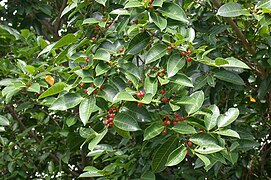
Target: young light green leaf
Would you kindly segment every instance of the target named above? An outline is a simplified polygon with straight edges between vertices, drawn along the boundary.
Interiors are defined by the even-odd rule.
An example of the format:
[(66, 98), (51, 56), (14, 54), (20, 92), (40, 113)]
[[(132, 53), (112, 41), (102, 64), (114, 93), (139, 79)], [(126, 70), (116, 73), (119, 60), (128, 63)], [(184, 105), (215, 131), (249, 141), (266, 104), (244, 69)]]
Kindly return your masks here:
[(137, 122), (136, 117), (135, 117), (131, 114), (130, 114), (127, 112), (122, 112), (120, 113), (119, 113), (115, 116), (114, 120), (114, 124), (116, 127), (125, 131), (136, 131), (141, 130)]
[(0, 115), (0, 126), (8, 126), (9, 124), (9, 120), (4, 116)]
[(177, 136), (170, 136), (172, 137), (168, 138), (166, 142), (165, 142), (158, 148), (154, 154), (152, 161), (152, 171), (154, 172), (158, 172), (162, 171), (165, 167), (165, 165), (167, 161), (169, 154), (175, 149), (177, 145), (179, 140)]
[(159, 27), (159, 28), (162, 32), (166, 27), (167, 25), (167, 20), (164, 18), (163, 18), (159, 15), (153, 12), (152, 13), (151, 11), (150, 16), (156, 26)]
[(61, 96), (55, 100), (49, 109), (52, 110), (63, 110), (61, 111), (66, 110), (72, 108), (78, 105), (83, 99), (79, 94), (72, 93), (66, 94), (62, 96)]
[(219, 15), (223, 17), (235, 17), (243, 15), (246, 15), (250, 13), (247, 10), (243, 9), (241, 5), (237, 3), (233, 2), (228, 2), (230, 3), (227, 3), (221, 6), (218, 10), (217, 15)]
[(164, 2), (162, 7), (159, 11), (165, 16), (171, 19), (179, 21), (186, 23), (188, 23), (189, 22), (183, 9), (178, 5), (174, 3), (170, 2)]
[(240, 138), (239, 134), (235, 131), (230, 129), (227, 129), (223, 130), (215, 131), (216, 134), (219, 134), (224, 136), (235, 137), (240, 139)]
[(167, 160), (167, 162), (165, 166), (174, 166), (178, 164), (182, 161), (183, 161), (186, 155), (186, 147), (182, 146), (179, 147), (172, 152), (169, 156)]
[(129, 11), (122, 9), (116, 9), (112, 11), (111, 10), (110, 14), (123, 15), (130, 15)]
[(191, 126), (184, 122), (180, 123), (179, 123), (175, 125), (172, 129), (173, 130), (181, 134), (193, 134), (197, 133), (193, 126)]
[(191, 98), (193, 99), (195, 103), (193, 104), (191, 104), (185, 105), (185, 109), (188, 114), (191, 114), (199, 110), (201, 107), (204, 101), (204, 95), (203, 91), (197, 91), (190, 95), (190, 99)]
[(60, 82), (56, 83), (40, 95), (38, 99), (40, 99), (50, 96), (57, 94), (63, 91), (64, 88), (67, 87), (67, 84), (63, 82)]
[(144, 49), (145, 49), (150, 40), (150, 35), (146, 32), (142, 32), (144, 33), (140, 33), (135, 36), (130, 42), (128, 46), (127, 53), (130, 54), (134, 55), (139, 53)]
[(229, 57), (229, 58), (224, 59), (229, 63), (221, 65), (220, 66), (220, 67), (231, 68), (237, 68), (250, 69), (250, 67), (243, 62), (233, 57)]
[(34, 83), (29, 87), (27, 89), (28, 92), (32, 92), (39, 93), (40, 91), (40, 87), (39, 83)]
[(197, 152), (201, 154), (210, 154), (218, 152), (224, 149), (224, 148), (216, 144), (206, 144), (204, 145), (203, 145), (195, 149), (195, 152)]
[(229, 71), (221, 71), (214, 73), (214, 76), (219, 79), (233, 84), (240, 85), (245, 85), (245, 84), (242, 78), (237, 74), (233, 72)]
[(230, 108), (224, 115), (220, 115), (218, 118), (217, 123), (217, 125), (220, 129), (220, 127), (224, 127), (227, 126), (237, 119), (239, 115), (239, 110), (236, 108)]
[(152, 123), (150, 126), (145, 129), (144, 134), (144, 140), (142, 141), (148, 140), (155, 137), (160, 134), (161, 134), (162, 130), (163, 132), (164, 126), (160, 123)]
[(162, 44), (157, 44), (155, 45), (149, 49), (149, 50), (145, 58), (146, 64), (152, 63), (153, 62), (161, 58), (165, 55), (166, 55), (166, 45)]
[(181, 59), (180, 55), (175, 53), (176, 54), (171, 55), (167, 62), (167, 73), (169, 78), (174, 76), (174, 75), (178, 73), (178, 71), (184, 67), (186, 61), (182, 58)]
[(95, 24), (99, 22), (96, 18), (88, 18), (83, 21), (82, 25), (87, 24)]
[(205, 116), (204, 120), (205, 126), (208, 131), (215, 127), (217, 123), (217, 119), (220, 114), (219, 108), (214, 104), (215, 105), (211, 105), (208, 109), (212, 111), (212, 114), (209, 115), (209, 114)]
[(86, 125), (91, 115), (95, 110), (96, 108), (95, 109), (96, 103), (96, 99), (94, 97), (90, 96), (89, 98), (84, 98), (80, 104), (79, 109), (79, 116), (84, 125)]

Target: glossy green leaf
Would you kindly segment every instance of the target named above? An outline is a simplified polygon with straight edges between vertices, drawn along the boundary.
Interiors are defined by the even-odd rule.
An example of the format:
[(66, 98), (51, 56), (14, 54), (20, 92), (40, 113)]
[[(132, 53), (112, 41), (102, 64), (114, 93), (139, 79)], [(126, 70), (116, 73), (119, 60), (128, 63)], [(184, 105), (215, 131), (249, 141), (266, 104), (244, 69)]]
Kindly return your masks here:
[(149, 171), (145, 173), (140, 177), (140, 180), (156, 180), (155, 174), (153, 172)]
[(91, 115), (95, 110), (96, 105), (96, 101), (94, 97), (91, 96), (87, 98), (84, 98), (80, 104), (79, 109), (79, 116), (84, 125), (86, 125)]
[(236, 108), (230, 108), (224, 115), (220, 115), (218, 118), (217, 123), (217, 125), (220, 129), (220, 127), (224, 127), (229, 125), (238, 118), (239, 114), (239, 110)]
[(188, 77), (184, 74), (179, 73), (173, 76), (174, 77), (169, 78), (172, 83), (173, 81), (173, 83), (188, 87), (193, 87), (193, 84), (191, 78)]
[(194, 101), (194, 104), (191, 104), (185, 105), (185, 109), (188, 114), (191, 114), (199, 110), (201, 107), (204, 101), (204, 95), (203, 91), (197, 91), (190, 95), (190, 99), (191, 97)]
[(167, 20), (159, 15), (153, 12), (152, 13), (151, 11), (150, 16), (152, 19), (155, 25), (162, 31), (166, 28), (167, 24)]
[(83, 173), (78, 177), (80, 178), (95, 177), (100, 177), (104, 175), (98, 172), (100, 171), (96, 168), (92, 166), (88, 166), (84, 168), (84, 171), (88, 171)]
[(105, 5), (107, 1), (108, 0), (95, 0), (96, 2), (103, 5), (104, 7)]
[(235, 137), (240, 139), (240, 138), (239, 134), (235, 131), (230, 129), (227, 129), (223, 130), (215, 131), (216, 134), (219, 134), (224, 136)]
[(166, 55), (166, 45), (162, 44), (157, 44), (155, 45), (149, 49), (148, 53), (147, 53), (145, 58), (146, 64), (152, 63), (153, 62), (161, 58), (165, 55)]
[(172, 129), (177, 132), (181, 134), (193, 134), (197, 133), (193, 126), (191, 126), (184, 122), (180, 123), (179, 123), (175, 125)]
[(202, 145), (194, 150), (196, 151), (194, 152), (197, 152), (201, 154), (210, 154), (218, 152), (222, 150), (224, 150), (224, 148), (216, 144), (204, 144), (206, 145)]
[(60, 82), (56, 83), (40, 95), (38, 99), (40, 99), (50, 96), (57, 94), (63, 91), (66, 86), (67, 88), (67, 84), (63, 82)]
[(170, 2), (164, 2), (162, 7), (159, 11), (165, 16), (171, 19), (179, 21), (186, 23), (188, 23), (189, 22), (183, 9), (178, 5), (174, 3)]
[(9, 120), (4, 116), (0, 115), (0, 126), (8, 126), (9, 124)]
[(99, 22), (96, 18), (88, 18), (83, 21), (82, 25), (87, 24), (95, 24)]
[(40, 87), (39, 83), (33, 83), (29, 88), (28, 86), (27, 91), (32, 92), (39, 93), (40, 91)]
[(144, 139), (143, 141), (151, 139), (159, 135), (163, 131), (164, 127), (161, 123), (153, 123), (145, 129), (144, 134)]
[(144, 49), (146, 48), (150, 40), (150, 35), (146, 32), (142, 32), (144, 33), (140, 33), (135, 36), (130, 42), (128, 46), (127, 53), (130, 54), (134, 55), (139, 53)]
[(98, 63), (95, 69), (96, 76), (99, 76), (104, 74), (110, 70), (110, 66), (106, 63), (101, 62), (99, 63)]
[(94, 151), (93, 150), (96, 146), (104, 137), (107, 133), (108, 132), (108, 128), (105, 128), (102, 132), (96, 135), (96, 137), (94, 137), (89, 143), (88, 148), (90, 151)]
[(182, 146), (179, 147), (172, 152), (170, 154), (167, 160), (167, 162), (165, 166), (174, 166), (178, 164), (182, 161), (183, 161), (186, 155), (186, 147)]
[(177, 74), (179, 70), (183, 68), (185, 64), (186, 61), (182, 58), (181, 58), (179, 54), (175, 54), (171, 55), (167, 62), (167, 71), (168, 77), (171, 77)]
[(219, 117), (220, 113), (219, 108), (214, 104), (215, 105), (211, 105), (208, 109), (212, 111), (212, 114), (208, 115), (205, 116), (204, 120), (205, 126), (207, 130), (210, 130), (216, 126), (217, 122), (217, 118)]
[(153, 0), (153, 1), (152, 5), (155, 6), (162, 7), (164, 1), (162, 0)]
[(223, 81), (225, 81), (233, 84), (240, 85), (245, 85), (245, 84), (242, 78), (237, 74), (233, 72), (227, 71), (221, 71), (214, 73), (214, 76), (219, 79)]
[(210, 134), (204, 133), (196, 133), (198, 134), (194, 134), (191, 138), (190, 136), (189, 142), (190, 141), (197, 145), (202, 146), (208, 144), (217, 144), (217, 140), (212, 136)]
[(149, 94), (148, 93), (152, 94), (153, 97), (156, 93), (158, 88), (158, 81), (156, 79), (154, 80), (153, 81), (150, 77), (146, 77), (145, 79), (144, 86), (145, 90), (145, 94)]
[(152, 159), (152, 171), (154, 172), (158, 172), (162, 171), (165, 167), (165, 165), (169, 156), (170, 153), (175, 149), (177, 145), (179, 140), (177, 136), (172, 136), (166, 140), (156, 151)]
[(221, 65), (220, 66), (220, 67), (231, 68), (237, 68), (250, 69), (250, 67), (243, 62), (233, 57), (229, 57), (229, 58), (224, 59), (229, 63)]
[(205, 166), (206, 167), (212, 163), (210, 161), (206, 156), (196, 153), (195, 152), (196, 156), (198, 156), (200, 160), (202, 160)]
[(109, 61), (110, 59), (110, 53), (104, 49), (98, 49), (95, 54), (93, 59), (101, 60), (105, 61)]
[(141, 130), (137, 122), (136, 117), (135, 117), (131, 114), (130, 114), (127, 112), (122, 112), (120, 113), (119, 113), (115, 116), (114, 120), (114, 124), (116, 127), (125, 131), (136, 131)]
[(56, 49), (70, 44), (77, 40), (75, 36), (76, 35), (70, 34), (68, 34), (64, 36), (58, 41), (57, 41), (53, 48)]
[(111, 10), (110, 14), (123, 15), (130, 15), (129, 11), (122, 9), (116, 9), (112, 11)]
[(123, 92), (119, 92), (118, 95), (117, 93), (113, 100), (114, 102), (125, 101), (137, 101), (132, 95), (125, 91), (121, 91)]
[(128, 8), (140, 7), (144, 5), (143, 4), (137, 0), (130, 0), (132, 1), (128, 1), (125, 5), (124, 7), (125, 9)]
[(79, 94), (71, 93), (67, 94), (66, 94), (62, 96), (61, 96), (55, 100), (49, 109), (52, 110), (61, 110), (63, 111), (74, 107), (78, 105), (83, 99)]
[(249, 14), (249, 12), (247, 10), (243, 9), (241, 5), (237, 3), (233, 2), (228, 2), (230, 3), (227, 3), (221, 6), (218, 10), (217, 15), (224, 17), (235, 17), (243, 15)]
[(265, 8), (269, 10), (271, 10), (271, 1), (269, 0), (259, 0), (261, 1), (257, 1), (259, 2), (257, 3), (255, 8), (258, 9)]

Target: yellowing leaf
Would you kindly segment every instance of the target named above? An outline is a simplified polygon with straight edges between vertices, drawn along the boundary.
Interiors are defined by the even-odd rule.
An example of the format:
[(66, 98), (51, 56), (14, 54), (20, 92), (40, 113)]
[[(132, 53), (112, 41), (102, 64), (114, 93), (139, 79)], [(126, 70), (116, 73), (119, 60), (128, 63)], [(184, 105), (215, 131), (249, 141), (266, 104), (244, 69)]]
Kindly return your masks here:
[(45, 81), (52, 86), (53, 84), (54, 86), (54, 78), (50, 75), (46, 75), (45, 77)]
[(251, 95), (250, 97), (250, 102), (256, 102), (256, 98), (255, 100)]

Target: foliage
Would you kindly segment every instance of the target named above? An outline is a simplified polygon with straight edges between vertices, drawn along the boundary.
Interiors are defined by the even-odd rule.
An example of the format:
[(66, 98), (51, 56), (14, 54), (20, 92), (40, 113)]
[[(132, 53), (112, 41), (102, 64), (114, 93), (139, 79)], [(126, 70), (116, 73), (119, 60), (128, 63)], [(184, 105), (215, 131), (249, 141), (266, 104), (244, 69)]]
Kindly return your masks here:
[(249, 177), (260, 178), (270, 177), (270, 137), (271, 95), (269, 91), (271, 87), (270, 35), (271, 5), (268, 0), (256, 1), (227, 2), (221, 6), (216, 0), (204, 1), (122, 0), (68, 1), (38, 1), (26, 0), (19, 9), (21, 1), (7, 2), (7, 6), (0, 8), (3, 23), (0, 27), (1, 98), (0, 135), (1, 145), (0, 162), (1, 176), (7, 179), (24, 179), (38, 177), (46, 179), (80, 177), (104, 179), (186, 179), (222, 178), (245, 179)]

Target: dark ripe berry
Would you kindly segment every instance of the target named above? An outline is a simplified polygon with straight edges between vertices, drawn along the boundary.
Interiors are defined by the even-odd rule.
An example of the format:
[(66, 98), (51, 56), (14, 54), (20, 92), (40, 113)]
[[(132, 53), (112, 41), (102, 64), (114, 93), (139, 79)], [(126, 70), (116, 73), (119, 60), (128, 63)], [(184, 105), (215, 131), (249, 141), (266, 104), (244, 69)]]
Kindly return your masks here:
[(164, 117), (165, 120), (169, 120), (169, 117), (167, 116)]
[(94, 94), (98, 94), (98, 90), (97, 89), (93, 91)]
[(105, 18), (104, 16), (103, 21), (106, 22), (107, 20), (106, 16)]
[(190, 50), (192, 49), (188, 49), (187, 51), (187, 55), (190, 55), (192, 51)]
[(91, 40), (95, 41), (96, 39), (96, 37), (91, 37)]
[(110, 108), (108, 111), (109, 113), (113, 113), (113, 109)]
[(205, 131), (203, 129), (199, 129), (198, 132), (201, 133)]
[(177, 113), (175, 113), (176, 114), (174, 115), (177, 119), (180, 115)]
[(88, 90), (86, 89), (83, 91), (86, 93), (88, 93)]
[(150, 73), (147, 73), (148, 78), (150, 75)]
[(163, 88), (161, 91), (161, 94), (165, 94), (165, 90)]
[(129, 80), (127, 81), (130, 83), (133, 81)]
[(165, 73), (166, 71), (167, 70), (163, 69), (162, 68), (161, 73)]
[(175, 120), (174, 119), (173, 125), (176, 125), (178, 123), (178, 119), (177, 121)]
[(167, 133), (166, 129), (162, 131), (162, 134), (164, 135), (168, 134)]
[(149, 0), (149, 4), (152, 4), (153, 2), (153, 0)]
[(82, 83), (81, 82), (80, 87), (84, 87), (84, 83)]
[(138, 108), (142, 108), (143, 104), (139, 102), (138, 105), (137, 103)]
[(138, 20), (134, 20), (133, 23), (134, 24), (138, 24)]
[(192, 60), (192, 58), (191, 57), (187, 57), (187, 62), (191, 62)]
[(170, 125), (171, 123), (171, 121), (170, 120), (166, 120), (166, 125)]
[(84, 57), (85, 62), (89, 62), (89, 58), (88, 57)]
[(169, 51), (173, 49), (172, 48), (171, 46), (167, 46), (167, 48), (165, 48)]
[(108, 125), (108, 121), (106, 120), (107, 121), (103, 121), (104, 126), (105, 125)]
[(150, 10), (153, 10), (154, 8), (151, 4), (149, 7)]
[(191, 141), (188, 141), (187, 144), (190, 148), (193, 144)]
[(167, 120), (164, 120), (163, 123), (165, 125), (167, 125)]
[(109, 114), (109, 118), (114, 118), (115, 116), (115, 114), (111, 113)]
[(111, 122), (113, 121), (113, 118), (108, 118), (108, 121)]
[(97, 23), (96, 26), (95, 24), (96, 28), (100, 28), (100, 27)]
[(180, 55), (182, 56), (186, 56), (187, 55), (186, 52), (181, 52)]
[(82, 68), (83, 69), (85, 69), (87, 67), (83, 65)]
[(180, 122), (182, 122), (186, 119), (183, 117), (181, 117), (179, 118)]
[(124, 50), (124, 48), (120, 48), (122, 49), (119, 49), (119, 51), (121, 54)]
[(158, 70), (158, 67), (154, 67), (153, 70), (154, 71)]
[(168, 102), (168, 98), (164, 97), (163, 96), (162, 101), (163, 103), (167, 103)]
[(100, 87), (100, 89), (104, 89), (104, 85), (103, 83)]
[(111, 127), (115, 124), (113, 122), (109, 122), (109, 126)]

